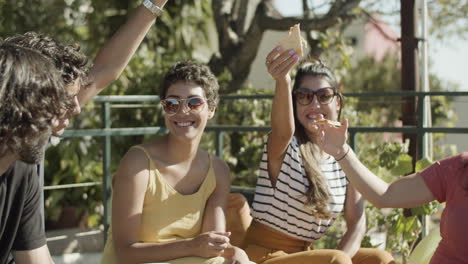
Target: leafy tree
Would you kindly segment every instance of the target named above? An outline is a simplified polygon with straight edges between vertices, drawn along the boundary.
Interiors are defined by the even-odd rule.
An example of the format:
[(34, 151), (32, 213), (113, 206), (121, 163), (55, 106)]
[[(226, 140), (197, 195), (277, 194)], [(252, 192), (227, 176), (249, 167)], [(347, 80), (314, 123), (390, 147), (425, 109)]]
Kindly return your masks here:
[[(384, 57), (382, 61), (378, 62), (370, 57), (365, 58), (360, 61), (354, 66), (348, 70), (343, 79), (344, 87), (344, 92), (386, 92), (399, 91), (401, 86), (400, 65), (398, 58), (390, 54)], [(345, 105), (351, 105), (351, 111), (357, 111), (344, 115), (350, 118), (352, 124), (358, 126), (395, 126), (402, 116), (401, 104), (406, 97), (373, 97), (371, 98), (362, 98), (358, 100), (354, 98), (348, 101)], [(453, 98), (441, 96), (431, 96), (431, 102), (432, 124), (435, 126), (453, 126), (456, 120), (456, 116), (452, 109), (452, 104)], [(457, 85), (450, 82), (444, 81), (434, 74), (430, 74), (429, 79), (431, 91), (447, 91), (457, 89)], [(449, 150), (439, 144), (433, 144), (439, 147), (434, 151), (436, 160), (447, 156)], [(376, 134), (372, 135), (366, 134), (359, 137), (364, 142), (368, 141), (371, 137), (375, 140), (384, 140), (384, 134)], [(443, 135), (435, 134), (433, 138), (435, 143), (441, 139)]]

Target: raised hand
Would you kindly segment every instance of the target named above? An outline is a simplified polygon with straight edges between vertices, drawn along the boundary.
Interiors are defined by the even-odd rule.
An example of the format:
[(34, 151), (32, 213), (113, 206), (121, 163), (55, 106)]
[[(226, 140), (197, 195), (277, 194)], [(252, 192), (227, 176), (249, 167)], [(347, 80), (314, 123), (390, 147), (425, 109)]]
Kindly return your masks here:
[(290, 84), (291, 80), (289, 73), (290, 71), (299, 58), (297, 54), (295, 54), (293, 50), (282, 51), (282, 47), (278, 46), (269, 53), (266, 58), (266, 65), (268, 73), (277, 81), (285, 81)]
[(223, 254), (225, 249), (229, 246), (229, 240), (230, 232), (223, 232), (211, 231), (199, 235), (192, 239), (192, 246), (194, 250), (194, 255), (205, 258), (215, 257)]
[(328, 154), (333, 156), (337, 160), (341, 158), (348, 151), (350, 147), (346, 144), (347, 136), (347, 130), (349, 124), (347, 118), (340, 123), (343, 124), (339, 127), (337, 127), (327, 123), (316, 123), (315, 126), (318, 126), (319, 134), (318, 141), (317, 143), (322, 150)]

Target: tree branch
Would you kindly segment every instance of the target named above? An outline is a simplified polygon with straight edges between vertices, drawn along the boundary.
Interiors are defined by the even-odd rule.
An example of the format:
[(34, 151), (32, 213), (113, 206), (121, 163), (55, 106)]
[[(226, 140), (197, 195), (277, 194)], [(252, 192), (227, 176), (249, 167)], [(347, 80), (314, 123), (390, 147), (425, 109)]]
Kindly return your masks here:
[(230, 26), (230, 22), (232, 19), (232, 15), (231, 11), (235, 0), (225, 0), (223, 1), (212, 1), (212, 7), (216, 26), (218, 34), (218, 40), (221, 53), (223, 53), (221, 49), (229, 49), (239, 41), (238, 35), (234, 32)]
[[(287, 31), (294, 24), (301, 23), (301, 29), (307, 32), (314, 30), (319, 31), (324, 31), (327, 29), (349, 21), (357, 17), (352, 10), (358, 5), (361, 0), (336, 0), (332, 5), (329, 11), (323, 17), (310, 17), (306, 15), (303, 17), (283, 17), (275, 7), (272, 0), (261, 0), (256, 9), (253, 17), (245, 31), (246, 16), (249, 5), (247, 0), (214, 0), (212, 3), (213, 12), (218, 33), (218, 37), (219, 49), (221, 57), (213, 55), (209, 64), (215, 74), (221, 73), (224, 69), (228, 69), (232, 76), (232, 80), (227, 87), (223, 88), (223, 92), (233, 92), (241, 88), (244, 84), (250, 71), (251, 65), (257, 54), (264, 32), (268, 30)], [(319, 52), (319, 50), (315, 50), (314, 53)], [(306, 4), (304, 8), (308, 8)]]
[(361, 0), (335, 0), (332, 5), (327, 14), (327, 16), (337, 16), (345, 14), (350, 13), (353, 9), (358, 7)]
[(266, 29), (270, 30), (287, 31), (293, 24), (301, 23), (301, 29), (308, 31), (314, 30), (321, 31), (327, 29), (336, 25), (342, 22), (351, 20), (357, 17), (357, 15), (351, 14), (345, 14), (347, 15), (335, 16), (331, 17), (327, 16), (319, 18), (311, 18), (305, 19), (302, 17), (292, 17), (274, 18), (265, 16), (261, 18), (259, 22), (261, 27), (266, 30)]
[(236, 24), (236, 31), (238, 35), (242, 35), (245, 31), (245, 25), (249, 8), (249, 0), (237, 0), (236, 3), (237, 3), (236, 8), (237, 19)]

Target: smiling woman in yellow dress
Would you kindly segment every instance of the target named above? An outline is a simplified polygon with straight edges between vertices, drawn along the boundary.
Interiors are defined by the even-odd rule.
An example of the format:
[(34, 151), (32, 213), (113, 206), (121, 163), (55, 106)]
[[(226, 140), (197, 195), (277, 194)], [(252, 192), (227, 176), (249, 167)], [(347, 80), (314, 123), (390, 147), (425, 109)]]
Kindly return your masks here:
[(161, 262), (194, 264), (241, 263), (250, 263), (244, 251), (229, 244), (230, 233), (226, 232), (225, 207), (230, 187), (229, 169), (225, 162), (213, 156), (198, 147), (207, 123), (214, 115), (218, 100), (218, 82), (207, 66), (185, 60), (174, 65), (165, 76), (161, 88), (162, 107), (165, 113), (165, 125), (170, 133), (151, 142), (132, 147), (123, 158), (113, 179), (112, 222), (102, 261), (103, 264)]

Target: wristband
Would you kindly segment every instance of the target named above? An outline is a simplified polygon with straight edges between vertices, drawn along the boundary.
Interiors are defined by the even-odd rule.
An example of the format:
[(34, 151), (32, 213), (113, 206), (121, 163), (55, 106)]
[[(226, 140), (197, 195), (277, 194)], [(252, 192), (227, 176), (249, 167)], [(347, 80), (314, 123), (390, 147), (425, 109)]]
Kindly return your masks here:
[(351, 148), (351, 147), (348, 146), (348, 149), (344, 155), (340, 158), (336, 160), (337, 162), (342, 160), (346, 157), (349, 152)]
[(163, 11), (160, 7), (152, 3), (151, 0), (144, 0), (142, 3), (143, 6), (147, 8), (150, 12), (156, 16), (160, 16)]

